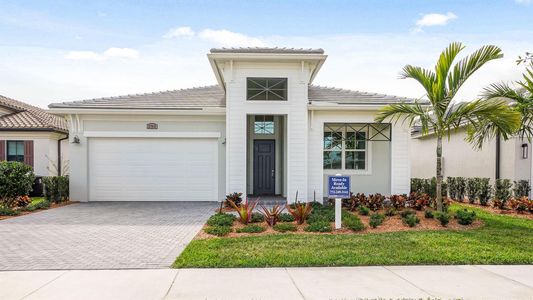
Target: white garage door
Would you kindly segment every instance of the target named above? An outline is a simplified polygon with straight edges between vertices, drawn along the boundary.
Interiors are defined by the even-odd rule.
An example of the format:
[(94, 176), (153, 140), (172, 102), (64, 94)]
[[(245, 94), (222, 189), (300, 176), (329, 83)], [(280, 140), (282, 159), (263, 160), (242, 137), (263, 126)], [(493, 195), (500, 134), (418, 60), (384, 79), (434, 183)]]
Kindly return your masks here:
[(90, 201), (216, 201), (218, 187), (218, 146), (217, 139), (158, 138), (89, 138), (89, 195)]

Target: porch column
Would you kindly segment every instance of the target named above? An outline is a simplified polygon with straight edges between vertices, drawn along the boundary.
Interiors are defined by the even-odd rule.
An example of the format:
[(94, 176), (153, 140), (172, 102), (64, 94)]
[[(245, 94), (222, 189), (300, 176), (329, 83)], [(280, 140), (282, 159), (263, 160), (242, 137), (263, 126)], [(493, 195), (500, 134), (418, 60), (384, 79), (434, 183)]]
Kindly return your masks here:
[(391, 153), (391, 194), (408, 194), (410, 191), (410, 179), (411, 175), (410, 170), (410, 133), (408, 128), (399, 124), (393, 124), (391, 130), (392, 130)]

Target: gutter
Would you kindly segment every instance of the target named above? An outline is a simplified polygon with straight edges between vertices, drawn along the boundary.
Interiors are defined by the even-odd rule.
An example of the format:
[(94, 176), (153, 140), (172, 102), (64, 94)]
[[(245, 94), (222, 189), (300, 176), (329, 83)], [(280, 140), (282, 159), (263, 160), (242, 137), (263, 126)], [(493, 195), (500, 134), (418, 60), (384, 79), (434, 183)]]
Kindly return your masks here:
[(58, 148), (57, 152), (58, 162), (57, 167), (58, 165), (58, 176), (62, 176), (61, 171), (61, 141), (66, 140), (69, 138), (69, 134), (67, 133), (65, 137), (58, 140)]
[(501, 147), (501, 137), (499, 131), (498, 131), (496, 135), (495, 156), (495, 180), (500, 179), (500, 167)]

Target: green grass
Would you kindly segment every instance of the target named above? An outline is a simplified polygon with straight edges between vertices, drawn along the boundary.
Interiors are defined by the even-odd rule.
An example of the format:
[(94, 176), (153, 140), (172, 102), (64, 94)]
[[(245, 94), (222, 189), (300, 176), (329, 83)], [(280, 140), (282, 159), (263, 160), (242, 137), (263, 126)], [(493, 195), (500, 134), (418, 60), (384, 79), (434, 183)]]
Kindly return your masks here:
[(31, 200), (32, 200), (31, 204), (34, 205), (35, 205), (39, 203), (44, 201), (45, 200), (44, 197), (32, 197)]
[[(483, 220), (484, 226), (479, 229), (455, 231), (450, 230), (440, 231), (413, 231), (343, 235), (314, 235), (284, 234), (231, 238), (219, 238), (193, 241), (176, 260), (172, 267), (178, 268), (201, 267), (267, 267), (326, 266), (389, 265), (452, 264), (533, 264), (533, 221), (509, 216), (491, 214), (480, 209), (474, 209), (478, 217)], [(461, 206), (453, 205), (451, 211), (457, 210)]]

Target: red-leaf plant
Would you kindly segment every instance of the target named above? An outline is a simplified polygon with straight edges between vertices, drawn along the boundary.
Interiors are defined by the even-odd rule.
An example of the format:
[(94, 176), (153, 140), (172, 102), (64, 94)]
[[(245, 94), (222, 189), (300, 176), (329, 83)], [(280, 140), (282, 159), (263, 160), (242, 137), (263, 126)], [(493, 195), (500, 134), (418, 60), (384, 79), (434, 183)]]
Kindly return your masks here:
[(238, 205), (233, 202), (232, 200), (228, 200), (228, 202), (233, 209), (238, 213), (239, 217), (239, 221), (244, 224), (248, 224), (251, 220), (252, 216), (253, 209), (254, 210), (258, 203), (259, 199), (253, 202), (249, 203), (248, 199), (247, 197), (245, 202)]
[(260, 205), (261, 209), (262, 209), (261, 213), (262, 213), (266, 221), (269, 226), (274, 226), (279, 219), (281, 212), (286, 208), (282, 207), (281, 207), (277, 204), (270, 209), (262, 205)]
[(309, 202), (303, 203), (296, 202), (293, 204), (294, 208), (293, 209), (290, 205), (286, 205), (286, 207), (289, 213), (294, 216), (295, 220), (296, 220), (297, 224), (303, 224), (304, 222), (309, 216), (311, 214), (312, 208), (311, 204)]

